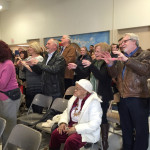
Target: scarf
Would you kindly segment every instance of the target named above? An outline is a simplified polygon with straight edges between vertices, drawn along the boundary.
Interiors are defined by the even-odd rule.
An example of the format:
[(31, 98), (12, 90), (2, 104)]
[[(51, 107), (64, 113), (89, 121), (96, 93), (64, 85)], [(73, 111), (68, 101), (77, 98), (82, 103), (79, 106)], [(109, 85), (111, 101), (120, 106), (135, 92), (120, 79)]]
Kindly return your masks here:
[[(98, 82), (99, 84), (98, 78), (97, 80), (91, 71), (90, 77), (90, 81), (93, 86), (93, 92), (94, 90), (97, 94), (98, 88)], [(95, 62), (93, 63), (95, 67), (99, 68), (97, 69), (100, 70), (102, 65), (104, 62), (104, 60), (95, 60)]]

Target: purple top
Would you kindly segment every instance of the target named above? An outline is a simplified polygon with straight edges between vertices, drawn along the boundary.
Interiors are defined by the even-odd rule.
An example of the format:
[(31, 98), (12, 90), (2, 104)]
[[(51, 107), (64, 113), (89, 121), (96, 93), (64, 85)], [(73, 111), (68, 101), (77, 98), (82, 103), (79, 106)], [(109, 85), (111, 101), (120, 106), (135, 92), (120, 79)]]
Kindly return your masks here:
[[(12, 90), (18, 88), (18, 85), (16, 77), (16, 73), (14, 65), (12, 61), (11, 60), (7, 60), (3, 63), (0, 63), (0, 90), (5, 92), (6, 91)], [(2, 100), (3, 101), (8, 99), (8, 97), (4, 94), (0, 92), (0, 100)]]

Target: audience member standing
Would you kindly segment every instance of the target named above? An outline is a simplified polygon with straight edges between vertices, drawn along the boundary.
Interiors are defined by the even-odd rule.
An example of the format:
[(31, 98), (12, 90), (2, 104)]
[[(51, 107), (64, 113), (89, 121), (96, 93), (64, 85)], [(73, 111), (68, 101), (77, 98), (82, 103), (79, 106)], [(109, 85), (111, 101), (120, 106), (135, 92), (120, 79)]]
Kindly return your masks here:
[(59, 97), (63, 97), (64, 93), (64, 73), (66, 65), (64, 58), (62, 57), (58, 51), (59, 44), (57, 40), (53, 39), (49, 39), (46, 46), (47, 47), (47, 51), (48, 53), (45, 57), (43, 62), (39, 62), (39, 61), (34, 59), (30, 61), (29, 60), (29, 65), (33, 66), (31, 67), (33, 71), (38, 73), (42, 73), (42, 93), (45, 95), (52, 96), (53, 98), (54, 99)]
[[(41, 79), (41, 74), (38, 74), (32, 71), (32, 69), (26, 64), (26, 60), (27, 61), (33, 60), (31, 59), (35, 59), (39, 61), (40, 62), (44, 61), (43, 60), (43, 58), (40, 54), (41, 50), (40, 45), (36, 42), (34, 42), (29, 45), (28, 52), (30, 56), (24, 61), (20, 60), (20, 63), (24, 66), (25, 66), (23, 70), (24, 72), (25, 70), (26, 76), (26, 104), (27, 108), (29, 108), (32, 102), (35, 95), (41, 93), (42, 93), (42, 88), (41, 90), (42, 86)], [(42, 111), (42, 108), (38, 106), (34, 105), (33, 106), (33, 111), (39, 113), (43, 112)]]
[(85, 68), (82, 63), (82, 60), (87, 60), (92, 61), (91, 57), (88, 55), (88, 52), (86, 47), (81, 47), (81, 55), (77, 58), (76, 63), (69, 63), (68, 66), (69, 70), (72, 69), (75, 71), (76, 75), (75, 81), (79, 81), (81, 79), (89, 79), (90, 72), (89, 67), (87, 67)]
[(113, 99), (113, 95), (111, 85), (111, 77), (108, 72), (106, 62), (102, 60), (101, 59), (103, 52), (110, 52), (110, 46), (106, 43), (99, 43), (95, 45), (95, 55), (96, 59), (91, 62), (87, 60), (83, 60), (82, 62), (85, 68), (86, 67), (90, 67), (91, 74), (90, 79), (91, 82), (93, 86), (94, 91), (96, 91), (100, 97), (101, 96), (102, 96), (102, 100), (103, 102), (101, 104), (103, 112), (101, 128), (102, 138), (103, 150), (107, 150), (109, 145), (108, 144), (108, 135), (109, 125), (107, 119), (107, 112), (109, 105), (109, 101)]
[(90, 56), (92, 56), (92, 54), (94, 51), (94, 45), (90, 45), (89, 50)]
[(27, 51), (21, 51), (20, 53), (20, 57), (18, 57), (18, 61), (16, 63), (16, 67), (20, 68), (19, 69), (18, 79), (20, 79), (23, 83), (26, 79), (25, 74), (26, 73), (21, 70), (23, 69), (21, 64), (20, 61), (20, 60), (25, 61), (28, 56)]
[[(11, 132), (11, 131), (16, 124), (17, 122), (17, 112), (19, 108), (20, 102), (20, 90), (19, 90), (17, 81), (16, 76), (15, 68), (13, 63), (11, 60), (11, 51), (7, 44), (5, 42), (1, 41), (0, 42), (0, 91), (3, 91), (1, 92), (0, 93), (0, 117), (6, 119), (6, 127), (2, 136), (2, 146), (3, 148), (5, 144)], [(17, 90), (18, 96), (18, 97), (14, 100), (6, 95), (7, 94), (1, 93), (4, 92), (10, 91), (12, 90)], [(14, 150), (13, 146), (12, 145), (8, 147), (8, 150)]]
[(139, 46), (139, 40), (138, 36), (132, 33), (126, 33), (122, 40), (122, 48), (124, 53), (117, 51), (114, 53), (118, 55), (117, 61), (118, 59), (118, 63), (114, 63), (114, 58), (111, 58), (111, 56), (107, 54), (103, 54), (103, 59), (108, 63), (110, 72), (112, 76), (113, 77), (117, 78), (117, 86), (120, 93), (121, 98), (120, 99), (120, 119), (123, 136), (123, 150), (146, 150), (148, 149), (149, 137), (149, 129), (148, 122), (149, 110), (149, 106), (150, 94), (147, 85), (147, 79), (149, 78), (150, 74), (150, 51), (144, 50), (142, 50)]
[[(70, 45), (71, 43), (71, 41), (70, 36), (66, 35), (63, 35), (62, 39), (61, 37), (61, 43), (63, 46), (61, 52), (61, 54), (64, 58), (66, 62), (66, 65), (68, 65), (70, 63), (75, 63), (76, 57), (76, 51), (74, 47)], [(73, 85), (74, 72), (73, 70), (69, 70), (67, 66), (66, 66), (65, 75), (65, 80), (64, 78), (65, 86), (65, 90), (69, 87)]]

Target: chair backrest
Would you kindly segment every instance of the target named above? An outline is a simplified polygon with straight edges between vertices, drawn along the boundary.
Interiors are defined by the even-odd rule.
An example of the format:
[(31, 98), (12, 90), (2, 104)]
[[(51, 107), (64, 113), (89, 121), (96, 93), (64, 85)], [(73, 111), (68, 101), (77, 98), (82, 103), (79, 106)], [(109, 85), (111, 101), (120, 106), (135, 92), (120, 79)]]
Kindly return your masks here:
[(0, 117), (0, 137), (1, 137), (5, 128), (6, 124), (6, 120)]
[(26, 150), (38, 150), (41, 143), (42, 136), (40, 132), (33, 129), (29, 127), (22, 124), (17, 124), (13, 129), (5, 145), (3, 150), (6, 150), (8, 145), (8, 144), (12, 144), (19, 148)]
[(41, 94), (36, 94), (30, 106), (29, 110), (29, 112), (32, 107), (32, 103), (33, 104), (44, 107), (45, 109), (47, 106), (48, 110), (51, 105), (52, 101), (52, 96), (48, 96)]
[(52, 104), (51, 109), (52, 109), (62, 112), (67, 108), (68, 100), (61, 98), (56, 98)]
[(64, 95), (64, 99), (66, 95), (73, 95), (74, 94), (75, 86), (72, 86), (68, 87), (68, 88), (65, 93)]

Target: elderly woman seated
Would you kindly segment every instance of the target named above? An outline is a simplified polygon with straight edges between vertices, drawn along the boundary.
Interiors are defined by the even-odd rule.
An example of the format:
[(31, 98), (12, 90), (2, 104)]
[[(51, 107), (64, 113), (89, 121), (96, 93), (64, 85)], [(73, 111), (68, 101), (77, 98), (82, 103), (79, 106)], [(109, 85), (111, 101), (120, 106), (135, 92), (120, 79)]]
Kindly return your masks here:
[(68, 106), (66, 110), (63, 113), (58, 124), (60, 126), (52, 132), (49, 148), (49, 150), (59, 150), (61, 145), (61, 143), (65, 143), (64, 146), (64, 150), (78, 150), (88, 142), (89, 143), (96, 143), (100, 138), (100, 128), (102, 113), (101, 105), (100, 104), (101, 100), (97, 95), (96, 93), (92, 91), (93, 89), (92, 85), (89, 80), (83, 79), (80, 80), (76, 82), (75, 90), (74, 94), (68, 102)]

